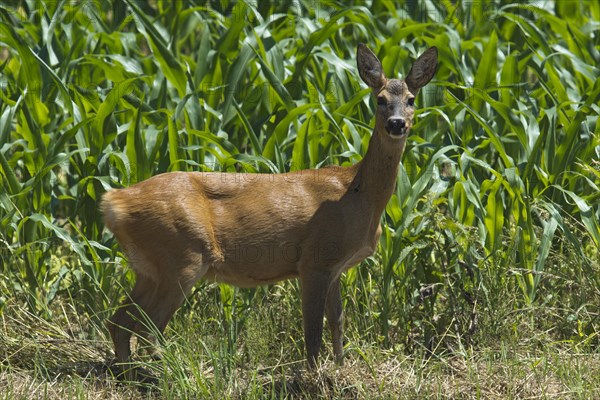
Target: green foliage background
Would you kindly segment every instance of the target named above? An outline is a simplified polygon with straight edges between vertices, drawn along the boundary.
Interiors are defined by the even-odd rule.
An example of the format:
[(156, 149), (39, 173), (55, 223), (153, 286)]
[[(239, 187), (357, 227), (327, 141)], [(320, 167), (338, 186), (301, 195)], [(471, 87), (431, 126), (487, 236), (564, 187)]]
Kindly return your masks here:
[[(110, 187), (128, 186), (156, 174), (176, 170), (276, 172), (356, 163), (365, 152), (372, 128), (374, 104), (355, 69), (356, 44), (366, 42), (382, 60), (386, 74), (405, 76), (414, 58), (431, 45), (439, 48), (439, 68), (435, 79), (417, 96), (418, 114), (404, 158), (396, 190), (383, 218), (384, 231), (377, 254), (346, 274), (344, 296), (348, 329), (368, 341), (397, 348), (438, 350), (480, 342), (503, 329), (518, 335), (517, 323), (502, 323), (507, 319), (529, 318), (534, 331), (552, 330), (554, 337), (595, 351), (598, 345), (600, 213), (600, 105), (600, 4), (595, 1), (564, 1), (515, 4), (504, 2), (270, 1), (110, 1), (8, 1), (0, 5), (0, 309), (16, 304), (43, 318), (51, 318), (64, 301), (97, 322), (105, 319), (133, 279), (112, 236), (103, 230), (97, 202)], [(190, 303), (217, 299), (219, 317), (227, 330), (232, 355), (252, 301), (265, 305), (283, 296), (294, 300), (299, 288), (294, 282), (254, 291), (200, 286)], [(84, 335), (97, 335), (91, 327)]]

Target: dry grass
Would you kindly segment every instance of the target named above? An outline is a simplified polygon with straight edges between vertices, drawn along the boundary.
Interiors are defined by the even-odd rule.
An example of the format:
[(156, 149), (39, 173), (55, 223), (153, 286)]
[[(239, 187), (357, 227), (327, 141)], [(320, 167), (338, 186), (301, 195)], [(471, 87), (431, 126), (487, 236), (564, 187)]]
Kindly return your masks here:
[[(463, 354), (422, 357), (397, 353), (372, 347), (349, 352), (344, 366), (337, 368), (327, 359), (317, 372), (307, 372), (302, 361), (257, 369), (257, 365), (237, 365), (228, 376), (219, 378), (215, 368), (204, 365), (199, 377), (187, 363), (185, 343), (170, 343), (168, 347), (181, 345), (181, 371), (167, 372), (162, 376), (179, 376), (171, 382), (163, 381), (150, 390), (140, 390), (132, 385), (123, 385), (112, 378), (105, 362), (110, 352), (109, 343), (101, 339), (96, 342), (55, 337), (62, 330), (51, 322), (28, 327), (13, 319), (9, 324), (5, 316), (0, 349), (2, 363), (0, 367), (0, 393), (11, 399), (60, 399), (69, 398), (102, 399), (161, 398), (195, 397), (230, 398), (238, 399), (259, 398), (385, 399), (408, 398), (507, 399), (541, 399), (594, 398), (600, 396), (600, 358), (595, 354), (576, 354), (551, 343), (536, 351), (516, 343), (503, 344), (497, 349), (472, 349)], [(225, 381), (222, 386), (215, 382), (220, 379)], [(189, 330), (200, 329), (190, 325)]]
[[(292, 323), (299, 316), (290, 295), (274, 304), (260, 304), (246, 321), (232, 351), (226, 350), (223, 327), (208, 321), (212, 308), (197, 307), (177, 314), (162, 343), (162, 361), (143, 364), (160, 378), (156, 386), (144, 387), (119, 382), (112, 375), (108, 366), (113, 352), (104, 326), (77, 312), (70, 301), (57, 301), (50, 319), (37, 317), (10, 298), (0, 317), (0, 399), (130, 399), (134, 398), (295, 399), (396, 399), (401, 398), (488, 399), (587, 399), (600, 397), (600, 355), (570, 342), (556, 342), (549, 332), (543, 333), (527, 323), (532, 318), (512, 316), (495, 331), (481, 331), (474, 345), (452, 350), (435, 349), (433, 354), (415, 345), (415, 351), (383, 349), (356, 330), (354, 321), (347, 321), (347, 354), (344, 367), (336, 367), (332, 362), (326, 338), (322, 367), (316, 372), (305, 371), (300, 325)], [(501, 326), (515, 324), (519, 327), (511, 333)], [(541, 317), (543, 309), (529, 311)]]
[[(283, 373), (259, 373), (249, 370), (237, 370), (239, 385), (232, 394), (214, 393), (214, 398), (269, 398), (303, 399), (308, 398), (343, 399), (372, 398), (382, 399), (411, 398), (508, 399), (512, 398), (531, 399), (597, 398), (600, 394), (597, 384), (600, 374), (600, 363), (597, 356), (586, 355), (557, 357), (551, 360), (545, 358), (525, 358), (490, 364), (489, 360), (475, 360), (488, 357), (484, 354), (469, 359), (454, 357), (421, 369), (415, 368), (420, 362), (412, 358), (390, 356), (370, 369), (362, 362), (351, 360), (343, 367), (337, 369), (330, 365), (316, 373), (309, 373), (298, 370), (289, 370)], [(38, 371), (4, 367), (0, 375), (0, 392), (12, 399), (37, 399), (92, 398), (105, 399), (160, 398), (164, 393), (162, 388), (152, 391), (140, 391), (131, 386), (121, 385), (104, 373), (99, 373), (92, 365), (88, 374), (47, 371), (49, 375), (44, 376)], [(258, 392), (263, 393), (258, 397), (247, 395)]]
[[(308, 372), (302, 359), (303, 349), (301, 323), (295, 291), (289, 291), (281, 298), (258, 301), (246, 317), (232, 350), (227, 347), (227, 331), (215, 316), (217, 307), (208, 300), (212, 294), (204, 291), (195, 295), (197, 301), (177, 313), (161, 343), (162, 360), (142, 364), (160, 379), (154, 387), (143, 387), (119, 382), (112, 376), (109, 366), (112, 356), (111, 344), (103, 324), (77, 312), (73, 300), (57, 299), (50, 311), (52, 318), (40, 318), (13, 298), (8, 298), (0, 318), (0, 399), (129, 399), (133, 398), (296, 399), (409, 399), (422, 398), (461, 399), (591, 399), (600, 397), (600, 358), (595, 347), (573, 340), (557, 340), (551, 328), (562, 318), (550, 307), (532, 307), (516, 311), (509, 301), (481, 314), (481, 325), (471, 345), (432, 349), (433, 353), (416, 343), (409, 352), (400, 343), (393, 350), (380, 347), (372, 337), (360, 331), (352, 313), (347, 314), (347, 354), (344, 367), (336, 367), (332, 361), (327, 337), (321, 368), (316, 372)], [(461, 343), (459, 339), (447, 341), (438, 338), (440, 343)]]

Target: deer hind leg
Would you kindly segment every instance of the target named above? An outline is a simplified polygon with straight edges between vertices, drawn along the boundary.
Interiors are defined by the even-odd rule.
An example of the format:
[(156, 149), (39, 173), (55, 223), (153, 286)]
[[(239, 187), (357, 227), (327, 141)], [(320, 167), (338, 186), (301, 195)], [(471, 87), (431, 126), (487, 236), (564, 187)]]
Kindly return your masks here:
[(163, 269), (170, 272), (171, 276), (163, 277), (157, 282), (144, 275), (138, 273), (136, 282), (130, 296), (122, 304), (110, 320), (109, 329), (114, 344), (117, 361), (121, 363), (129, 362), (131, 354), (130, 341), (133, 332), (150, 343), (154, 342), (155, 333), (162, 334), (167, 324), (175, 312), (181, 305), (186, 296), (196, 281), (204, 275), (208, 268), (199, 259), (199, 263), (187, 264), (183, 267)]
[(124, 363), (129, 361), (131, 354), (130, 341), (132, 334), (136, 329), (141, 316), (140, 311), (147, 309), (152, 303), (156, 289), (156, 284), (149, 278), (143, 275), (138, 274), (134, 287), (129, 297), (125, 299), (109, 321), (108, 327), (114, 346), (116, 358), (119, 363)]
[(136, 331), (152, 345), (155, 341), (155, 333), (161, 335), (164, 331), (168, 323), (176, 311), (182, 304), (194, 283), (189, 283), (179, 280), (168, 279), (158, 284), (154, 297), (146, 312), (149, 321), (140, 321)]
[(137, 320), (134, 331), (141, 340), (138, 340), (138, 351), (143, 350), (145, 354), (150, 356), (156, 359), (160, 359), (160, 352), (158, 349), (158, 339), (164, 332), (166, 326), (174, 313), (181, 305), (188, 291), (176, 283), (162, 282), (157, 285), (153, 298), (148, 306), (144, 308), (143, 317)]
[(330, 273), (322, 271), (306, 271), (301, 274), (302, 290), (302, 305), (304, 328), (305, 344), (307, 355), (308, 365), (310, 369), (315, 369), (322, 341), (323, 321), (327, 292), (331, 282), (331, 278)]
[(329, 327), (332, 335), (333, 351), (336, 364), (343, 365), (343, 312), (340, 285), (340, 279), (339, 277), (332, 282), (327, 295), (326, 306), (326, 314)]

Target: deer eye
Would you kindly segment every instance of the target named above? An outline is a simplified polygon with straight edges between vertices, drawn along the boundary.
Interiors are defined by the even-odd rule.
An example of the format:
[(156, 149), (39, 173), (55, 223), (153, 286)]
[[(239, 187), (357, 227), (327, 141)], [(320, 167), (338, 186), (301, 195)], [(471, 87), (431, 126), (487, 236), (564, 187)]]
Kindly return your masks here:
[(387, 105), (387, 101), (385, 97), (381, 96), (377, 97), (377, 105), (383, 107)]
[(415, 98), (414, 97), (410, 97), (412, 98), (409, 98), (407, 102), (408, 106), (413, 107), (414, 105)]

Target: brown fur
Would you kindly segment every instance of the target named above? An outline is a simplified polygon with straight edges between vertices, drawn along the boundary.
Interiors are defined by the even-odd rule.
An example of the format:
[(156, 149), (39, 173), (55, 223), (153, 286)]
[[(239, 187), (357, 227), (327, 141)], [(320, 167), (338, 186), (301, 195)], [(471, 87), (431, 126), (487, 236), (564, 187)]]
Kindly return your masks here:
[[(323, 317), (325, 312), (332, 332), (336, 362), (343, 362), (342, 315), (339, 281), (341, 273), (374, 253), (381, 232), (380, 218), (393, 191), (406, 138), (412, 123), (414, 108), (406, 104), (433, 76), (438, 57), (435, 48), (429, 49), (415, 62), (407, 79), (413, 87), (408, 87), (404, 81), (385, 78), (379, 60), (366, 46), (360, 44), (357, 54), (360, 75), (384, 104), (378, 106), (375, 126), (368, 150), (362, 161), (351, 167), (335, 167), (282, 174), (247, 174), (176, 172), (159, 175), (125, 189), (111, 191), (104, 196), (102, 206), (106, 225), (121, 244), (137, 277), (133, 291), (111, 319), (109, 327), (118, 361), (127, 362), (130, 356), (131, 331), (145, 334), (138, 324), (139, 310), (143, 310), (161, 332), (193, 285), (201, 278), (244, 287), (251, 287), (299, 277), (302, 283), (302, 301), (307, 357), (311, 367), (315, 365), (322, 339)], [(405, 131), (388, 132), (390, 119), (402, 119)]]

